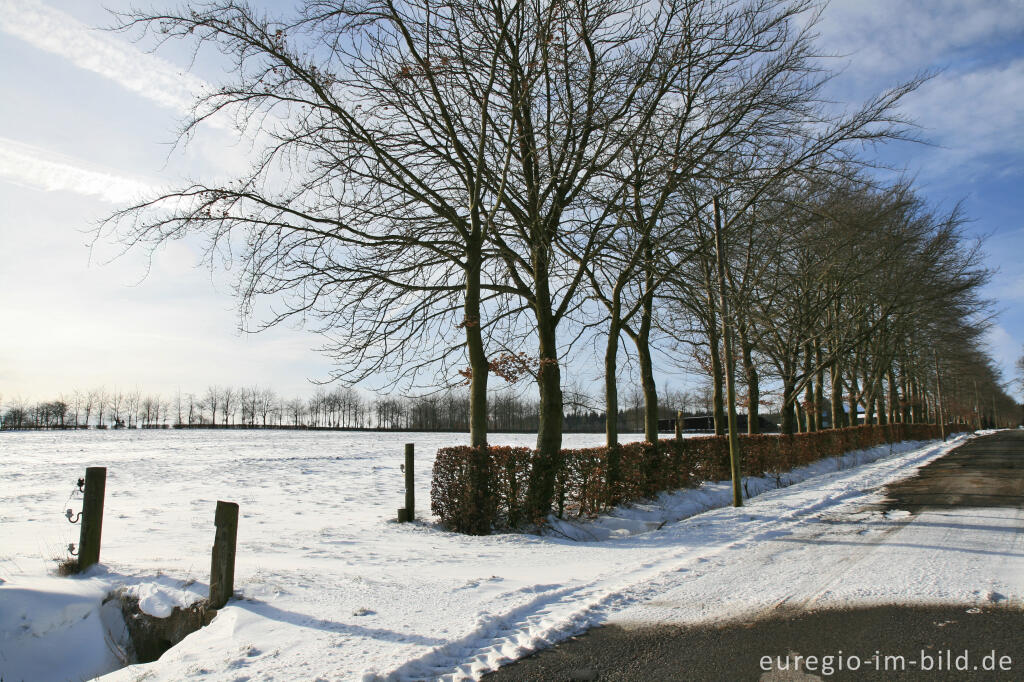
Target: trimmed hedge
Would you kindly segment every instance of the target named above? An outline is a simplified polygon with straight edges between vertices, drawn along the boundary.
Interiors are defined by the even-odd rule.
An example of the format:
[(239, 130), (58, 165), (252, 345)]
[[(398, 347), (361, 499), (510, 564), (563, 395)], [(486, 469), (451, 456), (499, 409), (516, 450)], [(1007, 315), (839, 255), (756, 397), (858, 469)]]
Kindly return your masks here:
[[(559, 517), (577, 518), (595, 515), (621, 503), (653, 497), (660, 491), (694, 487), (702, 481), (726, 480), (730, 477), (728, 438), (721, 436), (700, 437), (620, 444), (612, 454), (605, 446), (561, 450), (555, 484), (555, 510)], [(480, 535), (543, 520), (527, 518), (526, 503), (527, 484), (536, 453), (529, 447), (492, 446), (480, 448), (458, 446), (440, 449), (434, 463), (430, 507), (445, 527), (458, 532)], [(740, 435), (741, 469), (743, 476), (777, 475), (820, 459), (881, 444), (910, 440), (926, 440), (939, 438), (939, 427), (927, 423), (859, 426), (792, 435)], [(608, 474), (610, 461), (618, 473), (610, 483)], [(946, 431), (951, 433), (968, 427), (950, 425)]]

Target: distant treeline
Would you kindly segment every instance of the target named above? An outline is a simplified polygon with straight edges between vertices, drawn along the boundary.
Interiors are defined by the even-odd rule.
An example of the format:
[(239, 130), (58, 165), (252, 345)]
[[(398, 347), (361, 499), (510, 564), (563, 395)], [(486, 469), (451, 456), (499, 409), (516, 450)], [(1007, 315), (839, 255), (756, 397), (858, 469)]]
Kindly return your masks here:
[[(0, 405), (0, 430), (104, 428), (252, 428), (468, 432), (469, 428), (469, 397), (467, 391), (451, 390), (416, 396), (368, 396), (354, 388), (319, 389), (311, 397), (286, 399), (271, 389), (256, 387), (243, 388), (211, 386), (201, 393), (179, 393), (169, 399), (159, 395), (98, 389), (61, 394), (56, 400), (33, 402), (17, 398)], [(494, 393), (489, 402), (489, 430), (497, 432), (537, 432), (539, 416), (538, 402), (507, 391)], [(605, 428), (605, 413), (594, 408), (601, 399), (576, 390), (567, 404), (563, 422), (568, 432), (602, 432)], [(666, 391), (666, 400), (660, 405), (661, 418), (672, 418), (681, 410), (685, 415), (708, 414), (712, 408), (710, 392)], [(618, 414), (618, 430), (625, 432), (643, 432), (643, 395), (638, 391), (627, 395)]]

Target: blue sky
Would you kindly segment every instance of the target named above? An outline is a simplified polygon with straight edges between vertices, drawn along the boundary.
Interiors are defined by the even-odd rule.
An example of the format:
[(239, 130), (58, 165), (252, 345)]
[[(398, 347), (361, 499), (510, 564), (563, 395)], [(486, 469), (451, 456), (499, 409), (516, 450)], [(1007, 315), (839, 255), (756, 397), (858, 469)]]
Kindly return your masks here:
[[(0, 396), (41, 398), (100, 385), (160, 392), (197, 391), (210, 384), (273, 386), (286, 395), (309, 393), (308, 378), (326, 378), (328, 362), (314, 351), (319, 339), (301, 330), (281, 328), (255, 335), (240, 333), (228, 276), (200, 267), (195, 246), (176, 242), (150, 263), (139, 253), (115, 259), (116, 245), (102, 244), (90, 254), (85, 230), (122, 201), (185, 177), (226, 175), (243, 168), (247, 153), (225, 126), (207, 126), (185, 150), (171, 148), (176, 125), (195, 87), (222, 77), (214, 60), (201, 58), (188, 74), (189, 53), (178, 46), (151, 56), (121, 36), (89, 29), (110, 22), (100, 3), (64, 0), (0, 0), (0, 129)], [(883, 151), (883, 159), (917, 178), (918, 188), (932, 201), (948, 208), (962, 199), (974, 233), (987, 236), (987, 262), (999, 271), (988, 291), (1001, 312), (989, 340), (1009, 379), (1024, 340), (1024, 107), (1024, 3), (1020, 0), (950, 2), (841, 0), (827, 6), (820, 25), (822, 50), (836, 55), (833, 66), (843, 71), (829, 87), (832, 99), (853, 102), (926, 69), (938, 74), (907, 100), (904, 111), (921, 125), (930, 146), (900, 144)]]

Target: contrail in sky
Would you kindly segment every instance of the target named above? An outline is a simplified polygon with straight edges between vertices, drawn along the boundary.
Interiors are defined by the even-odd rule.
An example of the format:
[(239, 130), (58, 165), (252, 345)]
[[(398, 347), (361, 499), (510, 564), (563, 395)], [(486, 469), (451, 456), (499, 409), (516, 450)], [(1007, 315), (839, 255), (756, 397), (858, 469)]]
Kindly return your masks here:
[(188, 112), (197, 94), (209, 88), (206, 82), (166, 60), (138, 49), (131, 44), (102, 31), (87, 26), (66, 13), (49, 7), (35, 0), (0, 0), (0, 30), (27, 42), (35, 47), (63, 57), (77, 67), (91, 71), (115, 82), (124, 88), (160, 105), (183, 113)]
[(91, 168), (84, 162), (5, 138), (0, 138), (0, 178), (27, 187), (49, 191), (70, 191), (80, 194), (97, 197), (111, 203), (122, 203), (132, 201), (153, 193), (154, 187), (146, 182), (99, 169)]

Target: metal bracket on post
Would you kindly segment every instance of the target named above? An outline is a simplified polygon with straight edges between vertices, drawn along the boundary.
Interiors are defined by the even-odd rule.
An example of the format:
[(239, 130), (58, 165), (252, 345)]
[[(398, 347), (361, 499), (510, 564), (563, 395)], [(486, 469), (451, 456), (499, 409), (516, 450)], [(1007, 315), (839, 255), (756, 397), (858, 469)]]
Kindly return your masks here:
[(105, 491), (106, 467), (88, 467), (84, 481), (84, 497), (81, 518), (81, 526), (78, 556), (78, 571), (80, 572), (99, 562), (101, 542), (102, 526)]

